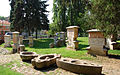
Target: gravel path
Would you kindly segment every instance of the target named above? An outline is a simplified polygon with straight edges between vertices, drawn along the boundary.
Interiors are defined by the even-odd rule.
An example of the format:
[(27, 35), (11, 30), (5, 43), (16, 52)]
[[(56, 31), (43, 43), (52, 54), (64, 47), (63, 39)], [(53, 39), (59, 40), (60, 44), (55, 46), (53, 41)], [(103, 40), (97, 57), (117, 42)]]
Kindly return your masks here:
[[(53, 68), (48, 68), (44, 70), (38, 70), (34, 69), (32, 65), (30, 64), (32, 63), (28, 63), (24, 64), (26, 63), (22, 61), (19, 55), (20, 54), (11, 54), (3, 55), (5, 54), (1, 52), (1, 50), (2, 49), (3, 51), (3, 48), (1, 48), (0, 49), (1, 54), (0, 52), (0, 65), (7, 66), (5, 65), (11, 63), (13, 63), (6, 67), (10, 67), (11, 69), (21, 73), (25, 75), (78, 75), (74, 73), (72, 73), (70, 72), (56, 67), (56, 66), (51, 67)], [(94, 61), (95, 63), (103, 65), (103, 69), (102, 71), (103, 75), (120, 75), (120, 59), (111, 58), (99, 56), (97, 56), (96, 60), (88, 61), (93, 63)]]

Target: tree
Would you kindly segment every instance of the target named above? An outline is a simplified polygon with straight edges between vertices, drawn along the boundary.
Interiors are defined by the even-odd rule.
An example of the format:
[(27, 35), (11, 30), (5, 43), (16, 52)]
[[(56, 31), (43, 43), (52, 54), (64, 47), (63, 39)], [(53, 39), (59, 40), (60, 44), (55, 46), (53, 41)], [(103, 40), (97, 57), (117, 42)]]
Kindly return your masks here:
[(118, 31), (120, 31), (120, 13), (119, 15), (120, 11), (120, 0), (91, 0), (90, 4), (88, 9), (90, 13), (89, 16), (89, 24), (94, 28), (101, 29), (99, 30), (103, 31), (106, 36), (109, 35), (113, 34), (117, 34)]
[(46, 7), (49, 5), (44, 4), (48, 1), (43, 0), (45, 1), (37, 0), (10, 0), (11, 6), (11, 13), (10, 18), (11, 24), (11, 28), (15, 30), (13, 31), (23, 31), (25, 29), (29, 34), (30, 36), (32, 31), (33, 33), (35, 30), (37, 34), (37, 30), (38, 30), (42, 29), (46, 27), (47, 30), (48, 28), (48, 22), (49, 22), (46, 14), (47, 10), (46, 12)]
[(86, 9), (85, 10), (86, 4), (87, 3), (86, 0), (54, 0), (53, 5), (53, 14), (54, 12), (53, 17), (53, 22), (50, 26), (51, 30), (54, 29), (55, 31), (55, 28), (53, 28), (51, 27), (56, 27), (56, 33), (58, 31), (66, 31), (66, 27), (68, 26), (75, 25), (80, 26), (80, 32), (83, 33), (83, 31), (87, 31), (83, 29), (85, 28), (81, 28), (84, 27), (85, 17), (84, 19), (85, 14), (84, 16)]

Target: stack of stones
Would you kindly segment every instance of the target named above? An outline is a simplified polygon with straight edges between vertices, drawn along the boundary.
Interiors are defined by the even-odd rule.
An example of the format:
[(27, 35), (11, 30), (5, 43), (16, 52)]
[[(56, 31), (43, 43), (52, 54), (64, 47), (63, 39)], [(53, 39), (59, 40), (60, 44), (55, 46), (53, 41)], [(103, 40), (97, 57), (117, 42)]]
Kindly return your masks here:
[(4, 47), (11, 47), (11, 36), (9, 35), (4, 35), (4, 40), (5, 44)]
[(66, 28), (67, 30), (67, 41), (66, 39), (67, 44), (67, 48), (72, 48), (70, 49), (77, 50), (78, 48), (78, 43), (80, 42), (77, 41), (78, 33), (78, 28), (80, 27), (76, 26), (70, 26)]
[(33, 47), (33, 37), (31, 36), (29, 36), (29, 47)]
[(94, 55), (99, 55), (106, 56), (108, 51), (105, 47), (106, 42), (105, 44), (105, 38), (103, 34), (100, 30), (94, 29), (86, 31), (89, 33), (89, 43), (90, 47), (88, 49), (88, 53)]
[(18, 52), (19, 42), (19, 32), (13, 32), (13, 53), (14, 53)]

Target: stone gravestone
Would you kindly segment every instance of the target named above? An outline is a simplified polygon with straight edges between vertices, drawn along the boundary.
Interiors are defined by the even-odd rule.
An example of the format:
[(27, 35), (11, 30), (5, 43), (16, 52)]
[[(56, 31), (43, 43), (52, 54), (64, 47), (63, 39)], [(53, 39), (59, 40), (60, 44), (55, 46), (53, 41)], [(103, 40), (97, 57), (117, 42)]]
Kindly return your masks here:
[(4, 47), (11, 47), (11, 36), (9, 35), (4, 35), (4, 40), (5, 44)]
[(13, 32), (13, 53), (14, 53), (18, 52), (19, 42), (19, 32)]
[(19, 44), (22, 45), (23, 45), (23, 37), (24, 36), (20, 35), (19, 40)]
[(31, 36), (29, 36), (29, 47), (33, 47), (33, 37)]
[(80, 27), (76, 26), (70, 26), (66, 28), (67, 30), (67, 41), (66, 39), (67, 44), (67, 48), (70, 48), (76, 50), (78, 49), (78, 43), (80, 42), (77, 41), (78, 33), (78, 28)]
[(88, 54), (97, 55), (99, 55), (106, 56), (108, 51), (105, 47), (106, 44), (104, 35), (103, 34), (100, 30), (94, 29), (86, 31), (89, 33), (89, 44), (90, 46), (88, 50)]

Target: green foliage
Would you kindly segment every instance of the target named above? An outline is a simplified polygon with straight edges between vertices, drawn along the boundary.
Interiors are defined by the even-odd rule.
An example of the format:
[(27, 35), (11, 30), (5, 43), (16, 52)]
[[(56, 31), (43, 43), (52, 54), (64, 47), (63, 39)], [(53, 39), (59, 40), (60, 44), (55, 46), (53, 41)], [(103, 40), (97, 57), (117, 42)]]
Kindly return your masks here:
[(88, 7), (88, 11), (90, 12), (89, 15), (89, 24), (94, 28), (100, 29), (102, 31), (107, 35), (113, 34), (118, 32), (120, 29), (119, 25), (120, 27), (120, 14), (119, 16), (120, 10), (119, 12), (120, 8), (120, 1), (118, 0), (91, 0), (90, 5)]
[(9, 17), (0, 16), (0, 20), (4, 20), (9, 21)]
[(85, 12), (86, 10), (85, 8), (87, 3), (86, 0), (54, 0), (53, 3), (53, 14), (54, 12), (53, 17), (53, 22), (50, 26), (50, 30), (55, 32), (66, 31), (66, 27), (68, 26), (75, 25), (80, 26), (80, 33), (83, 34), (81, 33), (86, 32), (87, 27), (85, 25), (86, 20), (84, 16), (85, 16)]
[(46, 7), (49, 6), (45, 3), (48, 1), (44, 0), (45, 1), (39, 0), (28, 0), (30, 1), (26, 0), (10, 0), (11, 10), (10, 18), (11, 24), (11, 29), (14, 31), (20, 31), (20, 32), (24, 31), (24, 28), (29, 34), (30, 36), (30, 33), (35, 31), (37, 32), (39, 30), (44, 29), (48, 29), (48, 22), (49, 22), (46, 14), (44, 14), (48, 11), (46, 11)]

